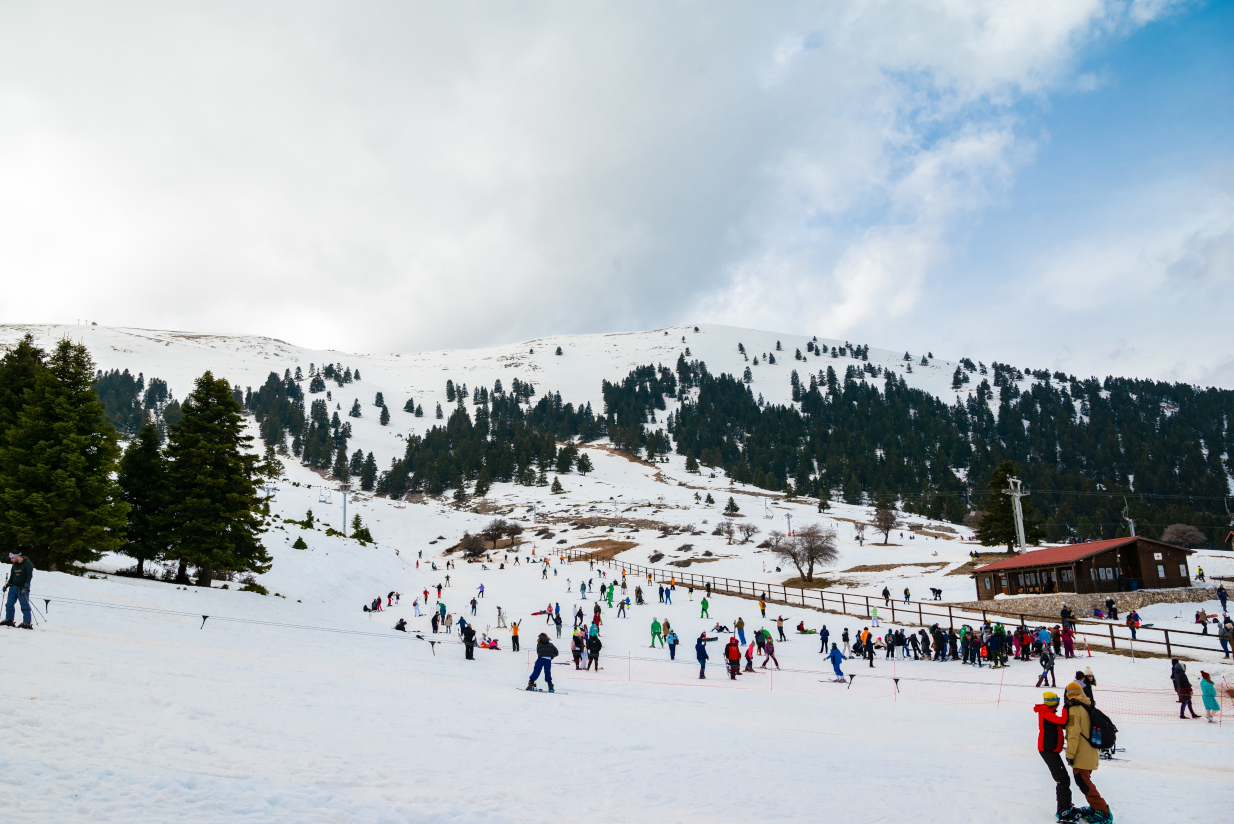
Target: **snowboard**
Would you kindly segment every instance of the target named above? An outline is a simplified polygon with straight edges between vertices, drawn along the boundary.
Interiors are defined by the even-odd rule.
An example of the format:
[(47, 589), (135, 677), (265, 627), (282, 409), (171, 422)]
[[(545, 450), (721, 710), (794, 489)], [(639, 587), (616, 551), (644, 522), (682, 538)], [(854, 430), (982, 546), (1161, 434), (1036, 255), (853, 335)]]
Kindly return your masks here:
[(521, 691), (526, 692), (533, 692), (549, 694), (562, 695), (568, 694), (561, 691), (557, 691), (555, 690), (551, 692), (545, 689), (537, 688), (533, 690), (528, 690), (525, 688), (516, 688)]

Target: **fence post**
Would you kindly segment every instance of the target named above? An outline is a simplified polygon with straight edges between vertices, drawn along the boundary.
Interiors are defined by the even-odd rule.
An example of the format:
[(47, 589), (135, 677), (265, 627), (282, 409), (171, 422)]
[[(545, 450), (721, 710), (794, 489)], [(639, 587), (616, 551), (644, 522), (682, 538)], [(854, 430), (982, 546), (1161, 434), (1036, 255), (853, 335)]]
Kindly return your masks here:
[(866, 612), (867, 616), (871, 615), (870, 614), (869, 596), (864, 596)]
[(892, 600), (891, 605), (891, 621), (893, 624), (896, 623), (895, 610), (895, 602), (896, 601)]
[(805, 605), (805, 593), (804, 589), (800, 589), (801, 595), (801, 601), (803, 608)]
[(949, 624), (949, 629), (954, 627), (953, 607), (949, 605), (948, 608)]
[(1115, 637), (1112, 624), (1110, 624), (1109, 629), (1111, 644), (1111, 650), (1113, 651), (1116, 647), (1115, 641)]
[(1172, 657), (1172, 652), (1169, 637), (1169, 633), (1168, 629), (1163, 630), (1165, 638), (1165, 642), (1167, 649), (1167, 657)]
[(923, 615), (922, 606), (920, 602), (918, 602), (919, 622), (919, 626), (924, 626), (924, 620)]
[(841, 600), (842, 606), (841, 613), (846, 614), (847, 612), (845, 594), (841, 591)]

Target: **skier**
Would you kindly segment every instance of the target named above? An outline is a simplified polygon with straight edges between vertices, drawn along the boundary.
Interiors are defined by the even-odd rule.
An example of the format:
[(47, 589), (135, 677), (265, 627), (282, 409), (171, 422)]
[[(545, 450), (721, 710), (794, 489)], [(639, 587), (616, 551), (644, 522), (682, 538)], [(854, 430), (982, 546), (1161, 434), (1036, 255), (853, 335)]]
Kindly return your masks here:
[(1066, 687), (1065, 694), (1068, 717), (1066, 725), (1066, 758), (1071, 767), (1076, 784), (1085, 796), (1089, 806), (1077, 812), (1091, 824), (1110, 824), (1113, 820), (1109, 807), (1092, 782), (1092, 772), (1099, 767), (1099, 750), (1089, 742), (1092, 726), (1088, 708), (1092, 705), (1080, 682), (1072, 682)]
[(1064, 746), (1064, 730), (1068, 721), (1068, 711), (1065, 706), (1059, 715), (1054, 714), (1060, 703), (1059, 696), (1053, 692), (1048, 691), (1043, 694), (1043, 703), (1034, 706), (1039, 724), (1038, 750), (1056, 784), (1056, 816), (1059, 822), (1075, 822), (1080, 821), (1078, 811), (1073, 807), (1070, 780), (1061, 753)]
[(779, 638), (780, 641), (787, 641), (784, 631), (784, 617), (780, 614), (776, 620)]
[(478, 598), (484, 598), (485, 589), (484, 585), (481, 583), (478, 588)]
[(526, 689), (534, 692), (537, 688), (536, 683), (542, 671), (549, 692), (555, 692), (551, 676), (551, 662), (558, 654), (558, 650), (551, 642), (547, 634), (540, 633), (537, 640), (536, 652), (537, 658)]
[(28, 557), (14, 551), (9, 553), (9, 558), (12, 565), (9, 576), (4, 588), (7, 592), (5, 620), (0, 625), (5, 626), (14, 626), (16, 604), (20, 602), (23, 621), (18, 627), (24, 629), (32, 629), (32, 615), (29, 599), (29, 594), (34, 566)]
[(506, 627), (505, 614), (500, 606), (497, 606), (497, 627), (502, 628)]
[(837, 681), (844, 681), (844, 675), (840, 667), (840, 662), (846, 660), (846, 656), (841, 652), (836, 643), (831, 643), (831, 652), (827, 655), (831, 662)]
[(700, 618), (709, 618), (709, 602), (707, 597), (704, 597), (700, 603), (701, 609), (701, 613)]
[(1056, 687), (1056, 683), (1054, 675), (1054, 655), (1047, 645), (1043, 649), (1040, 658), (1040, 663), (1042, 668), (1042, 672), (1037, 682), (1037, 687), (1047, 686)]
[(662, 628), (660, 622), (654, 616), (651, 625), (651, 642), (650, 647), (654, 648), (656, 641), (659, 640), (663, 648), (664, 644), (664, 641), (661, 635), (661, 630)]
[(768, 659), (774, 662), (776, 669), (781, 669), (774, 654), (774, 643), (769, 634), (765, 639), (764, 650), (765, 658), (760, 668), (766, 668)]
[(741, 648), (735, 636), (731, 637), (724, 650), (725, 658), (729, 668), (730, 680), (735, 680), (740, 671), (741, 663)]

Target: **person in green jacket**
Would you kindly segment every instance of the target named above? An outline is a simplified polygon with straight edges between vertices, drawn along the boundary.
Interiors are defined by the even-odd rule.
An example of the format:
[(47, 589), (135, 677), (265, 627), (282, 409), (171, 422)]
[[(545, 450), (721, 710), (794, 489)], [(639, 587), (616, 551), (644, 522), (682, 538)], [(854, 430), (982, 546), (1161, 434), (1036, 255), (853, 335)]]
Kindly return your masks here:
[(708, 611), (709, 607), (709, 602), (707, 598), (703, 597), (700, 603), (701, 609), (701, 613), (700, 618), (710, 618)]
[(613, 601), (615, 589), (615, 584), (610, 584), (607, 591), (607, 599), (608, 607), (611, 608), (613, 607)]
[(1214, 713), (1220, 713), (1220, 706), (1218, 702), (1215, 685), (1209, 673), (1201, 670), (1201, 684), (1202, 700), (1206, 718), (1209, 723), (1216, 723)]
[(16, 602), (20, 601), (23, 621), (19, 628), (32, 629), (32, 615), (29, 600), (30, 585), (34, 568), (30, 559), (17, 552), (10, 552), (9, 557), (12, 565), (8, 580), (4, 588), (7, 592), (5, 621), (0, 622), (0, 626), (13, 626), (14, 622)]
[(657, 640), (659, 640), (663, 648), (664, 644), (664, 641), (661, 635), (661, 624), (654, 616), (651, 625), (651, 642), (650, 647), (654, 647)]

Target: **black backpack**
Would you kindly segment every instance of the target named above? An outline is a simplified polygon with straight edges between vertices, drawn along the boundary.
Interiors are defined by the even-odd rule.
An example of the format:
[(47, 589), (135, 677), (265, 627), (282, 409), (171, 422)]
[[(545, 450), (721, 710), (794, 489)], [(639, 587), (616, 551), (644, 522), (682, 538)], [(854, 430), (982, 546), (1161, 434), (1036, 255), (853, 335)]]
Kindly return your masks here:
[(1093, 706), (1087, 706), (1087, 710), (1090, 718), (1090, 736), (1085, 739), (1090, 745), (1099, 750), (1114, 750), (1116, 746), (1117, 727), (1105, 713)]

